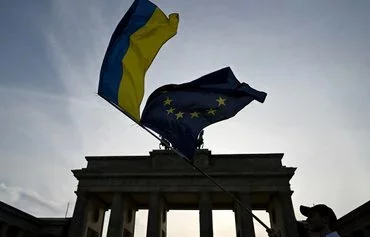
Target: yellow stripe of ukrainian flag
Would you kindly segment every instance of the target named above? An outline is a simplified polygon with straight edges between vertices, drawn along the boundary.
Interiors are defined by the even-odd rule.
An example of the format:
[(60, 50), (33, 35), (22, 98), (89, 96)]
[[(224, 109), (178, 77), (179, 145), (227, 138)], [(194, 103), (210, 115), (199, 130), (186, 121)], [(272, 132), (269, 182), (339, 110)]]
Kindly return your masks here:
[(118, 97), (118, 105), (131, 115), (135, 120), (140, 121), (140, 107), (144, 94), (144, 82), (145, 74), (159, 50), (170, 38), (176, 34), (179, 20), (178, 13), (170, 14), (169, 18), (158, 8), (156, 8), (153, 14), (147, 23), (130, 37), (130, 45), (122, 61), (122, 79), (119, 86)]

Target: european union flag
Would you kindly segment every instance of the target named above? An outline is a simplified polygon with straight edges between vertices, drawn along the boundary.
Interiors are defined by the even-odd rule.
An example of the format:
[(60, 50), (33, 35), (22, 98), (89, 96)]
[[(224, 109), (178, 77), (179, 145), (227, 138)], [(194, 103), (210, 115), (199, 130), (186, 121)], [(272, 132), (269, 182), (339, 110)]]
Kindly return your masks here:
[(198, 134), (207, 126), (217, 122), (231, 118), (247, 105), (254, 100), (264, 103), (267, 93), (255, 90), (245, 83), (240, 83), (233, 73), (229, 66), (201, 77), (191, 82), (178, 85), (171, 84), (163, 86), (154, 91), (149, 97), (141, 117), (141, 124), (153, 130), (169, 141), (174, 147), (188, 158), (192, 159), (195, 154)]

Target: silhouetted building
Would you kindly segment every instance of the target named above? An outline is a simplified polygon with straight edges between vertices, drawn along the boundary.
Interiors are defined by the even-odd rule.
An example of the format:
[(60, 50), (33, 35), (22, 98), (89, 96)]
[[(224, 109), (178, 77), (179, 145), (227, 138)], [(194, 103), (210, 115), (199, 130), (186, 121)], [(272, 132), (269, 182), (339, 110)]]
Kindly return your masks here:
[[(72, 171), (79, 181), (76, 204), (72, 218), (37, 218), (0, 201), (0, 237), (100, 237), (102, 232), (105, 211), (112, 209), (107, 232), (112, 236), (134, 236), (135, 214), (138, 209), (149, 209), (148, 216), (148, 227), (147, 236), (166, 236), (166, 219), (167, 211), (179, 209), (199, 210), (201, 236), (213, 236), (212, 210), (233, 210), (235, 214), (236, 229), (239, 236), (255, 236), (252, 217), (230, 198), (202, 176), (168, 150), (156, 150), (151, 152), (150, 156), (92, 157), (87, 157), (88, 163), (87, 168)], [(291, 200), (291, 191), (289, 181), (292, 177), (296, 168), (283, 166), (281, 161), (284, 154), (246, 154), (212, 155), (209, 150), (202, 149), (197, 152), (194, 162), (202, 169), (207, 169), (208, 174), (218, 178), (226, 189), (230, 190), (240, 198), (244, 204), (253, 210), (267, 210), (270, 215), (270, 223), (272, 227), (280, 231), (283, 237), (305, 236), (307, 232), (307, 223), (303, 221), (296, 221)], [(339, 219), (339, 232), (342, 237), (370, 237), (370, 200)]]
[(70, 222), (72, 218), (37, 218), (31, 215), (0, 201), (0, 237), (63, 237), (67, 236)]

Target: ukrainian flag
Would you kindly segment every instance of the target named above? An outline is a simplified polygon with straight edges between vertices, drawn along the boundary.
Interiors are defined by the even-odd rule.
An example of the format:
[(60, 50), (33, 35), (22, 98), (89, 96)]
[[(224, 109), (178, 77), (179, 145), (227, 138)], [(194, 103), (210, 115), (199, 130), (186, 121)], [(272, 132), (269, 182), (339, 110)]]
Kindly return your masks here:
[(177, 13), (170, 14), (168, 18), (156, 5), (147, 0), (135, 0), (116, 28), (111, 38), (102, 64), (98, 89), (98, 94), (106, 100), (117, 107), (122, 110), (134, 120), (140, 121), (140, 107), (144, 94), (144, 81), (146, 72), (162, 46), (177, 33), (177, 29), (179, 20)]

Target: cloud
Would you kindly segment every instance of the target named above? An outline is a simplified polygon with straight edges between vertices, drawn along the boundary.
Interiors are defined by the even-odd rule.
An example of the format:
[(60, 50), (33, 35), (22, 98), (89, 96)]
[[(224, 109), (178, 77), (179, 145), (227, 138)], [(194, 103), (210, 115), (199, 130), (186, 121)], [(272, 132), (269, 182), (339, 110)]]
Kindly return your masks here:
[(113, 26), (105, 25), (103, 19), (101, 9), (97, 2), (92, 1), (87, 5), (82, 5), (73, 1), (62, 1), (58, 0), (52, 2), (52, 11), (54, 14), (55, 23), (49, 27), (44, 29), (44, 35), (49, 53), (49, 57), (60, 81), (62, 81), (67, 90), (69, 95), (80, 97), (91, 97), (97, 90), (98, 78), (101, 64), (110, 35), (108, 30)]
[(63, 207), (64, 203), (59, 203), (43, 198), (40, 194), (33, 190), (25, 189), (21, 187), (9, 187), (4, 183), (0, 181), (0, 200), (10, 205), (22, 208), (25, 212), (33, 213), (37, 215), (39, 211), (49, 213), (56, 215), (63, 211)]

